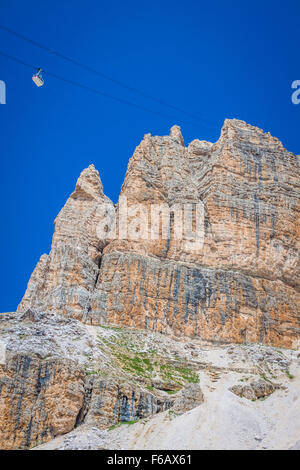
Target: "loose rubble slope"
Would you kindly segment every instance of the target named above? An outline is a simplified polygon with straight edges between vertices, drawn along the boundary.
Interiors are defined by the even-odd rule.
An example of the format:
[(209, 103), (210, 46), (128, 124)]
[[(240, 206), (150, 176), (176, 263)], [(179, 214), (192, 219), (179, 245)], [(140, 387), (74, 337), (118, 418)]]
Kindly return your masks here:
[[(1, 416), (5, 418), (2, 422), (0, 448), (104, 448), (108, 449), (161, 448), (288, 448), (298, 445), (300, 425), (300, 359), (297, 351), (255, 344), (233, 345), (206, 342), (198, 339), (173, 339), (159, 333), (109, 326), (91, 326), (54, 314), (43, 315), (39, 313), (22, 315), (10, 313), (0, 315), (0, 340), (7, 345), (7, 363), (0, 366)], [(233, 386), (241, 389), (251, 383), (265, 383), (266, 396), (257, 399), (241, 398), (231, 391)], [(196, 393), (188, 391), (196, 386)]]

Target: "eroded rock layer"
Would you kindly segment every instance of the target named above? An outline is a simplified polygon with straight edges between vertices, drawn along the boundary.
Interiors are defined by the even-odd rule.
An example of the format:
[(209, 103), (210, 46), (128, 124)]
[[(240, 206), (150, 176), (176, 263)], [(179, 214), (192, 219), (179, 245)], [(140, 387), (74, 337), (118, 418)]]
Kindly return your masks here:
[(83, 423), (96, 426), (101, 429), (107, 428), (120, 422), (126, 422), (144, 418), (168, 409), (172, 406), (174, 401), (167, 398), (159, 399), (153, 394), (133, 384), (125, 383), (119, 383), (114, 379), (86, 376), (83, 369), (76, 362), (63, 358), (54, 358), (43, 360), (34, 355), (17, 354), (8, 360), (4, 367), (0, 367), (0, 415), (0, 449), (26, 449), (50, 440), (58, 436), (66, 433)]
[(83, 371), (74, 363), (65, 359), (54, 359), (42, 361), (35, 355), (18, 354), (10, 358), (4, 366), (0, 367), (0, 408), (1, 414), (0, 449), (25, 449), (49, 440), (72, 430), (76, 423), (77, 416), (83, 404), (84, 398), (84, 383), (85, 377)]
[[(275, 345), (286, 345), (295, 344), (299, 336), (297, 310), (298, 295), (294, 289), (280, 282), (250, 276), (242, 272), (180, 264), (173, 261), (162, 261), (133, 253), (114, 253), (104, 255), (98, 285), (102, 298), (106, 298), (107, 312), (105, 321), (109, 323), (133, 326), (169, 334), (199, 337), (210, 340), (221, 340), (227, 342), (262, 342)], [(97, 324), (98, 315), (90, 317)]]
[[(83, 172), (72, 195), (58, 217), (50, 256), (44, 255), (33, 274), (19, 311), (29, 307), (47, 311), (52, 309), (91, 324), (113, 323), (144, 328), (171, 334), (232, 342), (257, 341), (273, 345), (297, 348), (300, 343), (299, 282), (299, 168), (298, 157), (287, 151), (277, 139), (257, 128), (237, 120), (226, 120), (217, 143), (195, 140), (186, 147), (178, 126), (173, 126), (170, 136), (156, 137), (146, 135), (130, 160), (117, 208), (117, 230), (105, 240), (97, 237), (97, 228), (105, 219), (105, 213), (98, 208), (105, 202), (110, 208), (113, 204), (104, 196), (98, 173), (92, 166)], [(202, 243), (196, 250), (190, 232), (178, 236), (179, 218), (183, 205), (190, 205), (192, 214), (198, 204), (203, 208)], [(124, 199), (126, 203), (127, 226), (125, 231), (121, 221), (124, 216)], [(153, 217), (159, 204), (161, 217)], [(147, 225), (138, 222), (146, 215)]]
[[(121, 423), (142, 419), (167, 410), (176, 403), (177, 394), (180, 390), (178, 406), (189, 406), (191, 393), (184, 394), (185, 386), (199, 381), (197, 373), (188, 365), (186, 355), (173, 357), (175, 347), (177, 352), (181, 351), (180, 346), (174, 345), (169, 337), (163, 334), (163, 344), (154, 333), (138, 330), (88, 326), (77, 320), (53, 313), (40, 313), (28, 310), (24, 314), (12, 313), (0, 314), (0, 341), (1, 353), (5, 350), (5, 354), (0, 355), (0, 449), (25, 449), (32, 448), (69, 432), (75, 428), (84, 425), (105, 429), (117, 426)], [(198, 384), (198, 396), (202, 392)]]

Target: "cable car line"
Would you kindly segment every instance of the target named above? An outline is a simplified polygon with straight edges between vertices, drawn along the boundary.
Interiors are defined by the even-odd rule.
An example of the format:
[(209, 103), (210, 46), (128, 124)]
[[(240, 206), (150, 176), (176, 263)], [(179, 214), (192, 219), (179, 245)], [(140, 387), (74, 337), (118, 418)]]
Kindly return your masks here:
[(39, 69), (38, 67), (37, 72), (35, 75), (33, 75), (32, 79), (37, 86), (40, 87), (44, 85), (44, 83), (41, 73), (43, 71), (40, 67)]
[(139, 94), (142, 96), (160, 104), (161, 105), (168, 107), (176, 111), (187, 115), (194, 120), (199, 122), (203, 125), (211, 129), (212, 129), (212, 126), (208, 124), (205, 120), (191, 113), (160, 99), (153, 96), (144, 91), (126, 84), (86, 65), (81, 63), (80, 62), (52, 49), (5, 26), (0, 24), (0, 28), (21, 39), (28, 42), (37, 47), (59, 57), (64, 60), (103, 78), (131, 91)]
[[(89, 91), (94, 93), (114, 100), (127, 105), (132, 106), (140, 110), (166, 118), (175, 121), (179, 119), (167, 114), (152, 110), (141, 105), (132, 102), (125, 99), (121, 98), (115, 96), (88, 86), (60, 76), (54, 73), (47, 70), (43, 69), (43, 73), (69, 84)], [(0, 50), (0, 55), (10, 59), (20, 64), (32, 69), (39, 70), (38, 68), (33, 65), (26, 62), (20, 59), (10, 55)], [(194, 127), (199, 127), (195, 123), (183, 120), (179, 118), (182, 123), (185, 123)]]

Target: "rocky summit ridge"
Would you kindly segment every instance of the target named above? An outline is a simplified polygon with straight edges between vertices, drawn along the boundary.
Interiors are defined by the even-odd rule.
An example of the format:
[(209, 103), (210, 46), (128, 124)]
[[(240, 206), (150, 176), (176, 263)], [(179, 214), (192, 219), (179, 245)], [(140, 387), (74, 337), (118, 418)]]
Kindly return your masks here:
[(299, 403), (300, 377), (299, 245), (299, 158), (285, 149), (278, 139), (240, 120), (226, 120), (217, 143), (195, 140), (186, 147), (179, 126), (172, 126), (169, 137), (145, 135), (130, 160), (117, 205), (105, 196), (98, 171), (91, 165), (81, 173), (74, 190), (55, 220), (55, 229), (49, 254), (42, 255), (29, 281), (27, 289), (16, 312), (0, 314), (0, 449), (56, 448), (298, 448), (300, 423)]

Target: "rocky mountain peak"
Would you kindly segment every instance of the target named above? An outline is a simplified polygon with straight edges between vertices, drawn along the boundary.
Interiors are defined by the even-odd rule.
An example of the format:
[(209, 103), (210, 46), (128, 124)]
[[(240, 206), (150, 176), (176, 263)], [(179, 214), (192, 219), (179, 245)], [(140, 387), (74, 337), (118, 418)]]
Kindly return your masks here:
[[(299, 291), (300, 276), (299, 263), (299, 245), (297, 219), (300, 198), (298, 158), (286, 151), (278, 140), (262, 130), (236, 119), (226, 119), (219, 140), (214, 144), (196, 139), (186, 149), (179, 126), (172, 126), (169, 136), (145, 136), (130, 160), (120, 195), (126, 199), (126, 232), (117, 232), (108, 240), (98, 238), (97, 227), (105, 221), (105, 213), (101, 208), (106, 204), (113, 209), (113, 204), (104, 194), (98, 171), (91, 165), (81, 173), (73, 193), (57, 217), (51, 251), (47, 259), (43, 257), (32, 276), (26, 293), (18, 309), (22, 311), (28, 307), (57, 311), (93, 324), (112, 323), (135, 326), (169, 334), (235, 342), (260, 342), (277, 346), (296, 347), (300, 344)], [(177, 218), (184, 214), (185, 207), (201, 207), (202, 220), (192, 222), (190, 233), (184, 232), (186, 222)], [(196, 226), (201, 231), (201, 246), (191, 249)], [(161, 212), (152, 229), (149, 224), (158, 205)], [(122, 204), (118, 204), (117, 217), (124, 216)]]
[(242, 142), (241, 143), (245, 142), (245, 144), (267, 148), (271, 148), (275, 151), (283, 151), (285, 150), (282, 144), (279, 139), (271, 135), (270, 132), (265, 132), (261, 129), (255, 126), (249, 124), (244, 121), (236, 119), (225, 119), (221, 132), (221, 136), (220, 140), (227, 139), (231, 143), (236, 140), (236, 143)]
[(174, 139), (175, 139), (177, 143), (182, 144), (180, 145), (184, 146), (184, 140), (182, 135), (180, 126), (176, 125), (173, 125), (170, 130), (170, 136)]
[(76, 185), (75, 190), (71, 196), (73, 198), (78, 198), (82, 197), (99, 199), (99, 198), (103, 197), (103, 188), (101, 180), (98, 172), (93, 164), (82, 171), (77, 181)]
[[(120, 448), (135, 445), (170, 448), (177, 442), (210, 448), (212, 442), (221, 448), (243, 447), (246, 441), (249, 448), (273, 448), (275, 440), (299, 448), (299, 394), (300, 300), (299, 231), (300, 185), (298, 157), (285, 150), (278, 140), (262, 130), (238, 120), (225, 120), (219, 140), (213, 143), (196, 139), (185, 147), (179, 126), (173, 126), (169, 136), (145, 136), (130, 159), (117, 207), (115, 231), (106, 236), (109, 223), (107, 214), (114, 215), (115, 206), (104, 194), (98, 170), (92, 164), (82, 172), (71, 195), (57, 216), (50, 254), (42, 256), (33, 273), (17, 313), (0, 314), (0, 447), (6, 449), (27, 449), (46, 441), (55, 448), (113, 448), (118, 437)], [(286, 418), (278, 428), (278, 408)], [(142, 421), (126, 427), (119, 424)], [(268, 403), (253, 403), (268, 398)]]

